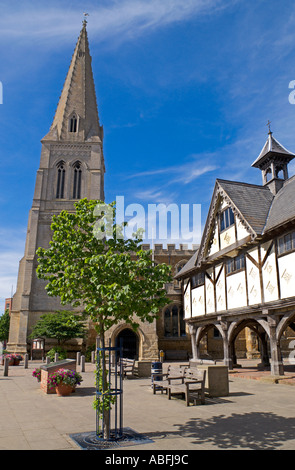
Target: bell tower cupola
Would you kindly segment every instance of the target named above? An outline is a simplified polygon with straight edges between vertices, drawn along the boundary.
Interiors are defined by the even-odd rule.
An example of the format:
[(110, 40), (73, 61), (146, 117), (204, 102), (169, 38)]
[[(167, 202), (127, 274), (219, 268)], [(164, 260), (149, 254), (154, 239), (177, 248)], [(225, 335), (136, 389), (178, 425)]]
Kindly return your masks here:
[[(269, 127), (268, 138), (259, 156), (252, 165), (252, 167), (259, 168), (262, 172), (262, 181), (264, 186), (268, 186), (272, 193), (275, 194), (283, 187), (285, 181), (289, 178), (288, 173), (288, 164), (295, 156), (295, 155), (282, 146), (274, 137)], [(270, 126), (269, 122), (267, 126)]]

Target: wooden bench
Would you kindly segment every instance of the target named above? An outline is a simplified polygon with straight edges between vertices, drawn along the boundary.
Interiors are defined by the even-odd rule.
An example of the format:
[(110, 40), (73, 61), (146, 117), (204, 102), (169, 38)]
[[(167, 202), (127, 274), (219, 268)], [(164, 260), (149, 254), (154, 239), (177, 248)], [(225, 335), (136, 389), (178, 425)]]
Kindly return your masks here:
[(127, 375), (129, 375), (134, 376), (135, 360), (127, 358), (122, 358), (122, 359), (118, 361), (117, 365), (112, 366), (111, 373), (114, 374), (119, 374), (120, 372), (120, 365), (122, 362), (122, 373), (124, 379)]
[(181, 384), (185, 373), (186, 368), (181, 366), (175, 365), (169, 365), (166, 373), (157, 373), (156, 376), (161, 376), (161, 379), (153, 380), (153, 394), (156, 394), (156, 391), (161, 391), (162, 394), (165, 390), (167, 395), (167, 389), (169, 384), (170, 384), (169, 380), (172, 379), (177, 381), (177, 383)]
[(169, 382), (167, 387), (168, 395), (168, 399), (171, 399), (172, 394), (184, 394), (185, 396), (186, 405), (189, 406), (190, 400), (193, 399), (196, 405), (196, 400), (200, 398), (202, 404), (205, 404), (205, 386), (206, 370), (199, 370), (196, 368), (187, 368), (181, 380), (180, 385), (179, 382), (175, 383), (172, 377), (168, 380)]
[(134, 359), (122, 358), (123, 378), (127, 376), (127, 374), (133, 376), (134, 374), (135, 361)]

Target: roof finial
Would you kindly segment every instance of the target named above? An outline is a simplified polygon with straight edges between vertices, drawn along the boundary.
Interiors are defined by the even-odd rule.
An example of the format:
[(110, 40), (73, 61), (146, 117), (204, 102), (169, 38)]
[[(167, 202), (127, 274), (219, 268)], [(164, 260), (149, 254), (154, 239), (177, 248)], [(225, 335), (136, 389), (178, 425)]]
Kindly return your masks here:
[(86, 18), (90, 15), (88, 13), (84, 12), (83, 14), (84, 18), (83, 22), (83, 26), (86, 26), (87, 22), (87, 19)]
[(271, 122), (268, 120), (267, 125), (269, 129), (269, 133), (267, 134), (272, 135), (272, 133), (270, 127)]

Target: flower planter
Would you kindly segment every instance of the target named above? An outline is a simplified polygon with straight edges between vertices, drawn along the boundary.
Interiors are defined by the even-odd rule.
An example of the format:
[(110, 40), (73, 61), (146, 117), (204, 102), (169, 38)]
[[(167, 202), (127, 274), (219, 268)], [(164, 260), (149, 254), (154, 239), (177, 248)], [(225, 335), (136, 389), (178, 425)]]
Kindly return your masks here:
[(74, 391), (74, 387), (71, 385), (60, 383), (55, 387), (56, 393), (59, 396), (68, 396)]

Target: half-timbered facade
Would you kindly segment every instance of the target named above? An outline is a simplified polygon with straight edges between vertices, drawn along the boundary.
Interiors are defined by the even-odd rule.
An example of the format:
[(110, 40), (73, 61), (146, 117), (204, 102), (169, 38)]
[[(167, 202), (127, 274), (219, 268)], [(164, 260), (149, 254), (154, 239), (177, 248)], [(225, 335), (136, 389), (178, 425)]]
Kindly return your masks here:
[(280, 344), (281, 334), (289, 327), (294, 329), (295, 313), (295, 176), (288, 178), (288, 164), (295, 156), (281, 145), (269, 131), (268, 139), (261, 153), (252, 166), (262, 170), (263, 186), (217, 179), (199, 249), (176, 277), (183, 280), (183, 296), (185, 319), (189, 326), (192, 340), (193, 359), (198, 361), (200, 353), (200, 341), (213, 325), (219, 332), (223, 341), (224, 361), (231, 368), (236, 361), (234, 343), (237, 335), (247, 326), (259, 336), (261, 358), (264, 365), (270, 365), (272, 374), (277, 375), (284, 374)]

